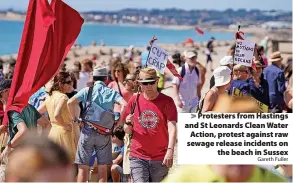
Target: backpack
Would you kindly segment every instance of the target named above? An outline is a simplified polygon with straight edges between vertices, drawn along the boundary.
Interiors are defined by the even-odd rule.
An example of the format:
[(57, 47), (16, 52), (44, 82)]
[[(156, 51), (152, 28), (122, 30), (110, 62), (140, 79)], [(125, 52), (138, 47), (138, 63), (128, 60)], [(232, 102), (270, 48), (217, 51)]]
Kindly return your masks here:
[[(184, 77), (186, 72), (185, 65), (183, 65), (182, 68), (181, 74), (180, 74), (182, 78)], [(196, 72), (197, 76), (199, 76), (199, 71), (197, 67), (195, 66), (194, 68)]]
[(215, 106), (217, 98), (218, 98), (218, 96), (217, 92), (212, 89), (214, 88), (211, 88), (199, 102), (198, 102), (196, 110), (196, 113), (200, 113), (201, 115), (202, 111), (204, 102), (206, 96), (208, 92), (212, 91), (214, 94), (214, 101), (213, 105)]
[(105, 110), (100, 106), (94, 102), (92, 100), (92, 95), (93, 87), (90, 87), (88, 93), (87, 98), (86, 105), (83, 112), (82, 113), (81, 117), (82, 121), (86, 123), (95, 130), (99, 133), (103, 135), (112, 135), (113, 130), (114, 128), (115, 120), (115, 116), (113, 112)]

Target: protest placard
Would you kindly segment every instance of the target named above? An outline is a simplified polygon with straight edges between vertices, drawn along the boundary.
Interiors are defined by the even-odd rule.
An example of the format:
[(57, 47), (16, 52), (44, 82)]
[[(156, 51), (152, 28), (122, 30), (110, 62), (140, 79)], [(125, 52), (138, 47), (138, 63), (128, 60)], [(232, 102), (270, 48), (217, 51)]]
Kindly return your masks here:
[(287, 164), (293, 164), (293, 132), (292, 134), (293, 126), (291, 122), (293, 119), (293, 114), (279, 114), (269, 113), (265, 114), (261, 113), (202, 113), (196, 114), (178, 113), (178, 164), (212, 164), (216, 165), (225, 164), (240, 164), (245, 165), (252, 164), (256, 165)]
[(253, 66), (252, 65), (252, 59), (253, 59), (255, 43), (251, 42), (247, 40), (243, 40), (237, 39), (236, 48), (235, 47), (234, 63), (237, 64), (243, 65), (249, 67)]
[(232, 96), (235, 97), (242, 97), (243, 95), (243, 93), (237, 88), (233, 87), (232, 92)]
[(151, 48), (147, 62), (147, 66), (155, 69), (163, 75), (166, 67), (167, 62), (168, 54), (165, 50), (161, 48), (157, 45), (156, 44), (152, 44), (152, 48)]
[(269, 112), (269, 108), (268, 105), (266, 105), (258, 100), (256, 99), (255, 99), (258, 105), (258, 108), (259, 112), (264, 113), (268, 113)]

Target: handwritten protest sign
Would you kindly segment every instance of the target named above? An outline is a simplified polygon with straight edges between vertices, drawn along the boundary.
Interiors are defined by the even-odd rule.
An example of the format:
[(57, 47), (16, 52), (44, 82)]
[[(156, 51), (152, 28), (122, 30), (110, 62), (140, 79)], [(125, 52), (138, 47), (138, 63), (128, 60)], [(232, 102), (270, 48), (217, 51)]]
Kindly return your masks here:
[(243, 95), (243, 93), (237, 88), (233, 87), (232, 94), (233, 97), (242, 97)]
[(154, 44), (153, 44), (151, 49), (150, 52), (149, 57), (147, 62), (147, 66), (155, 69), (163, 75), (166, 67), (167, 62), (168, 54), (165, 50), (159, 47), (158, 45)]
[[(269, 107), (263, 103), (256, 99), (254, 98), (252, 99), (255, 99), (255, 100), (258, 105), (258, 112), (263, 113), (268, 113), (269, 109)], [(234, 87), (232, 91), (232, 97), (242, 97), (243, 95), (243, 94), (239, 89)]]
[(249, 67), (253, 66), (252, 65), (252, 61), (254, 52), (255, 43), (245, 40), (240, 40), (238, 39), (237, 41), (234, 58), (234, 62), (237, 64), (243, 65)]
[(258, 105), (259, 111), (259, 112), (264, 113), (268, 113), (269, 111), (269, 107), (261, 102), (255, 99)]

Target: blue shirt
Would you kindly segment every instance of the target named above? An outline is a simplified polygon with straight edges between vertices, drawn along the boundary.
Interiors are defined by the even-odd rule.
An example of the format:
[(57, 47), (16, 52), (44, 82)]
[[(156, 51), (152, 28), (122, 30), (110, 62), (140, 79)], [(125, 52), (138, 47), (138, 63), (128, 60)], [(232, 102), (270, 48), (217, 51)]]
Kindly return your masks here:
[(263, 78), (261, 78), (260, 86), (256, 88), (253, 78), (249, 78), (247, 81), (250, 87), (251, 96), (268, 106), (269, 106), (269, 93), (268, 82)]
[(41, 100), (44, 100), (46, 95), (46, 92), (44, 87), (41, 88), (35, 93), (31, 96), (29, 100), (29, 104), (30, 104), (36, 108), (37, 109), (40, 105)]
[(269, 93), (270, 107), (273, 108), (277, 106), (281, 106), (285, 104), (284, 102), (283, 95), (286, 89), (285, 86), (285, 78), (283, 70), (277, 66), (273, 64), (264, 69), (264, 78), (267, 80), (269, 88)]
[[(123, 158), (124, 154), (124, 145), (120, 146), (122, 147), (116, 146), (115, 146), (113, 151), (116, 152), (120, 153), (119, 154), (118, 157), (120, 154)], [(118, 165), (123, 166), (123, 161)]]
[(232, 80), (231, 85), (229, 91), (228, 91), (231, 96), (233, 89), (234, 88), (236, 88), (240, 90), (243, 94), (250, 95), (250, 89), (249, 85), (247, 81), (243, 80), (235, 79), (237, 80)]
[(123, 157), (124, 153), (124, 145), (120, 146), (122, 147), (116, 146), (114, 148), (114, 152), (119, 152), (119, 155), (122, 155)]
[[(113, 111), (114, 105), (114, 104), (119, 102), (122, 98), (120, 94), (116, 91), (111, 88), (107, 87), (104, 83), (100, 81), (96, 81), (94, 84), (93, 90), (92, 93), (92, 98), (93, 102), (94, 102), (105, 110), (109, 111)], [(86, 103), (89, 89), (89, 87), (86, 87), (79, 91), (76, 95), (77, 99), (81, 102)]]
[(147, 62), (147, 59), (149, 52), (150, 51), (146, 50), (142, 52), (141, 55), (141, 62), (142, 66), (145, 66)]

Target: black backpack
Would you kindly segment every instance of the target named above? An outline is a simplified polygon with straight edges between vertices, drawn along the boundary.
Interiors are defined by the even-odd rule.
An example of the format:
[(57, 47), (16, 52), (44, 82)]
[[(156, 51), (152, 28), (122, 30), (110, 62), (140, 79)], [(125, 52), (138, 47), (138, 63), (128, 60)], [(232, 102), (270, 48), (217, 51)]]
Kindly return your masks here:
[[(182, 68), (181, 74), (180, 74), (182, 78), (184, 77), (186, 72), (185, 65), (183, 65)], [(196, 72), (197, 76), (199, 76), (199, 71), (197, 67), (195, 66), (194, 68)]]

